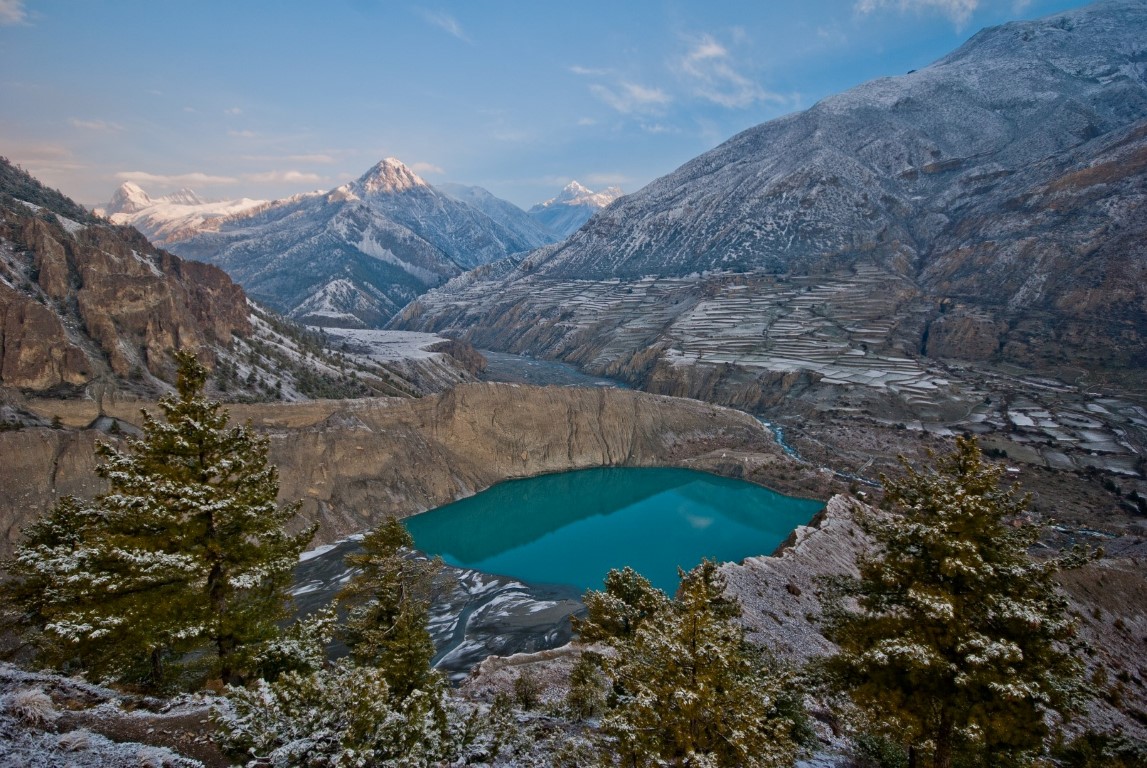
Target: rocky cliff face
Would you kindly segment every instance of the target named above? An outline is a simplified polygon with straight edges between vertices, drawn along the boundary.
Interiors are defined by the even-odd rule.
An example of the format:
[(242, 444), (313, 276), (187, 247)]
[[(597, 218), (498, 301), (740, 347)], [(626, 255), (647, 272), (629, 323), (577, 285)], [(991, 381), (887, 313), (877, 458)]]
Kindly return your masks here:
[(778, 373), (803, 372), (813, 382), (794, 393), (817, 401), (848, 389), (873, 402), (892, 397), (898, 413), (930, 418), (968, 410), (948, 404), (962, 395), (941, 362), (1010, 363), (1056, 375), (1072, 367), (1104, 372), (1141, 371), (1147, 358), (1147, 78), (1147, 6), (1122, 0), (983, 31), (949, 56), (910, 75), (873, 81), (793, 115), (752, 128), (599, 213), (567, 241), (453, 280), (409, 305), (392, 325), (465, 337), (480, 347), (565, 359), (598, 374), (612, 372), (637, 385), (703, 397), (715, 378), (730, 383), (729, 403), (756, 387), (783, 398), (795, 394), (776, 386)]
[[(0, 385), (39, 391), (81, 386), (101, 376), (138, 377), (145, 371), (164, 378), (170, 374), (169, 350), (185, 347), (204, 348), (229, 345), (233, 335), (251, 332), (245, 295), (221, 270), (207, 265), (188, 263), (154, 248), (135, 230), (112, 226), (88, 216), (78, 221), (45, 206), (8, 196), (0, 200)], [(16, 177), (26, 176), (5, 162), (0, 168), (0, 175)]]
[[(271, 460), (279, 467), (282, 500), (304, 499), (303, 519), (320, 523), (316, 545), (368, 529), (388, 514), (404, 517), (471, 494), (506, 479), (595, 466), (680, 465), (766, 482), (778, 467), (790, 475), (785, 488), (813, 495), (834, 487), (821, 473), (785, 459), (762, 424), (745, 414), (702, 403), (615, 389), (545, 388), (497, 384), (465, 384), (445, 394), (416, 400), (392, 398), (231, 407), (234, 421), (250, 421), (271, 437)], [(101, 487), (94, 474), (93, 443), (104, 434), (84, 429), (26, 429), (0, 433), (3, 455), (21, 457), (0, 467), (0, 525), (5, 549), (10, 547), (23, 524), (65, 494), (93, 495)], [(60, 416), (64, 424), (87, 425), (96, 415), (95, 405), (81, 401), (41, 402), (33, 405), (46, 418)], [(137, 404), (104, 404), (104, 414), (139, 423)]]

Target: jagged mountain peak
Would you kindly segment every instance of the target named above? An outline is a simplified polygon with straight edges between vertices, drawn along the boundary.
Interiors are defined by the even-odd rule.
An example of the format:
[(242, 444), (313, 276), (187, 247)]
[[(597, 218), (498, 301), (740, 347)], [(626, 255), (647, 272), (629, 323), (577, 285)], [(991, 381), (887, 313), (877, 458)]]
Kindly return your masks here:
[(430, 185), (399, 160), (392, 157), (388, 157), (379, 162), (357, 180), (356, 185), (363, 195), (392, 194), (418, 188), (431, 189)]
[(136, 183), (128, 181), (120, 185), (113, 195), (106, 210), (108, 214), (121, 213), (135, 213), (153, 204), (152, 200), (146, 191)]
[(596, 193), (575, 180), (571, 180), (556, 197), (530, 207), (528, 214), (559, 237), (567, 237), (577, 230), (598, 211), (608, 206), (623, 195), (621, 189), (615, 186)]
[(600, 192), (595, 192), (576, 180), (572, 180), (561, 191), (557, 196), (534, 206), (529, 210), (532, 213), (556, 206), (563, 205), (589, 206), (596, 209), (605, 207), (624, 194), (618, 186), (612, 186)]
[(555, 200), (562, 201), (571, 201), (575, 199), (594, 194), (591, 190), (580, 183), (576, 180), (573, 180), (565, 186)]
[(176, 192), (164, 197), (164, 200), (169, 203), (179, 205), (204, 205), (209, 202), (193, 190), (189, 188), (182, 188)]

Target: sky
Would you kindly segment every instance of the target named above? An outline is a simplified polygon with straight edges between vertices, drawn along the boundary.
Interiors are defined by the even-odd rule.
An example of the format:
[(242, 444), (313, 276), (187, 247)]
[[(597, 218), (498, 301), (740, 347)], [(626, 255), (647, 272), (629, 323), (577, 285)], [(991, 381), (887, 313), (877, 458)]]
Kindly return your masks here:
[(985, 26), (1046, 15), (1084, 4), (1076, 0), (486, 0), (465, 2), (382, 0), (0, 0), (0, 154), (85, 205), (103, 204), (124, 181), (134, 181), (155, 197), (187, 186), (209, 199), (277, 198), (315, 189), (327, 190), (358, 177), (384, 157), (397, 157), (431, 183), (454, 182), (481, 186), (524, 208), (552, 197), (573, 178), (595, 190), (615, 184), (630, 193), (749, 127), (813, 105), (818, 100), (873, 78), (903, 74), (942, 57)]

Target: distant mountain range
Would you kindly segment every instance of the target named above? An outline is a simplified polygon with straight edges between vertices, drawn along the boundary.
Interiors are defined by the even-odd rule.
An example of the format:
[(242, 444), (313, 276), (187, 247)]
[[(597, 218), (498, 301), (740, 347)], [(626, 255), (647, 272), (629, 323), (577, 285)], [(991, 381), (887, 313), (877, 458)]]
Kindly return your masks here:
[(303, 194), (279, 201), (242, 200), (209, 202), (189, 189), (154, 199), (135, 183), (122, 184), (102, 213), (114, 222), (136, 226), (154, 242), (182, 256), (220, 265), (256, 298), (304, 323), (341, 327), (372, 327), (381, 325), (410, 300), (466, 270), (557, 241), (615, 198), (614, 190), (595, 194), (574, 182), (557, 197), (536, 207), (531, 215), (482, 188), (452, 184), (434, 188), (397, 160), (389, 157), (357, 180), (328, 192)]
[(865, 397), (899, 402), (905, 413), (967, 409), (946, 372), (930, 371), (931, 360), (1003, 362), (1074, 378), (1080, 369), (1134, 379), (1147, 365), (1147, 6), (1139, 0), (1115, 0), (1033, 21), (1017, 22), (982, 31), (953, 53), (920, 71), (870, 82), (796, 113), (747, 130), (600, 212), (568, 239), (465, 275), (419, 298), (394, 321), (394, 327), (440, 331), (471, 340), (480, 347), (557, 358), (658, 391), (748, 405), (773, 404), (786, 397)]
[[(379, 394), (410, 395), (437, 391), (469, 378), (472, 360), (465, 346), (428, 336), (392, 334), (408, 353), (406, 357), (372, 350), (366, 355), (344, 345), (338, 354), (322, 348), (322, 339), (249, 302), (242, 288), (217, 266), (182, 259), (153, 245), (136, 229), (98, 218), (0, 157), (0, 429), (39, 421), (21, 409), (14, 391), (45, 396), (104, 398), (126, 391), (149, 398), (169, 390), (174, 374), (171, 351), (191, 347), (213, 371), (212, 394), (240, 400), (287, 400)], [(209, 206), (187, 191), (156, 202), (136, 188), (127, 187), (117, 199), (120, 216), (135, 204), (141, 212), (162, 207), (203, 212)]]
[(611, 187), (596, 193), (585, 187), (575, 180), (570, 182), (557, 196), (530, 208), (528, 214), (557, 236), (558, 240), (564, 239), (575, 232), (596, 213), (624, 195), (619, 187)]
[(214, 231), (226, 218), (267, 205), (267, 201), (246, 199), (208, 202), (191, 189), (183, 189), (171, 195), (153, 198), (142, 188), (133, 182), (125, 182), (116, 191), (106, 207), (96, 209), (95, 213), (108, 217), (113, 223), (132, 226), (144, 233), (152, 243), (161, 247), (189, 238), (206, 231)]

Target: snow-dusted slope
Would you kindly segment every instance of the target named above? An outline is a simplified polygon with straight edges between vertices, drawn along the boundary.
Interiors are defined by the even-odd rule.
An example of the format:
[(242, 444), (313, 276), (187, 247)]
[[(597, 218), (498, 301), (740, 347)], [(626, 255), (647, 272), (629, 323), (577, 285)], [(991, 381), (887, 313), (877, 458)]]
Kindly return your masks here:
[(456, 200), (467, 204), (477, 209), (508, 230), (514, 233), (524, 242), (528, 242), (530, 250), (558, 240), (559, 236), (545, 227), (521, 209), (509, 202), (497, 197), (482, 187), (448, 183), (438, 185), (437, 189)]
[(194, 236), (202, 232), (215, 230), (228, 217), (248, 212), (265, 205), (266, 201), (244, 198), (236, 200), (206, 201), (191, 189), (184, 189), (163, 197), (151, 198), (145, 190), (133, 182), (125, 182), (114, 193), (112, 199), (104, 209), (98, 209), (96, 213), (106, 216), (114, 223), (133, 226), (142, 232), (156, 245), (165, 246)]
[(606, 207), (623, 195), (619, 187), (610, 187), (600, 192), (593, 192), (575, 180), (570, 182), (557, 196), (530, 208), (528, 213), (548, 230), (554, 233), (558, 239), (564, 239), (575, 232), (598, 211)]
[(537, 241), (495, 220), (477, 208), (437, 191), (396, 159), (387, 158), (356, 180), (325, 193), (314, 193), (267, 205), (222, 221), (215, 230), (169, 245), (179, 255), (218, 264), (235, 277), (252, 295), (279, 310), (308, 323), (346, 327), (379, 326), (411, 299), (464, 270), (532, 248)]
[(598, 213), (567, 240), (453, 281), (407, 308), (394, 326), (462, 335), (481, 347), (563, 358), (599, 375), (620, 375), (661, 392), (766, 404), (815, 382), (867, 388), (881, 397), (892, 392), (914, 408), (948, 398), (945, 375), (927, 372), (930, 359), (994, 360), (1050, 370), (1072, 366), (1115, 373), (1147, 364), (1147, 2), (1115, 0), (1041, 19), (986, 29), (936, 64), (905, 76), (876, 80), (820, 102), (810, 109), (752, 128)]

